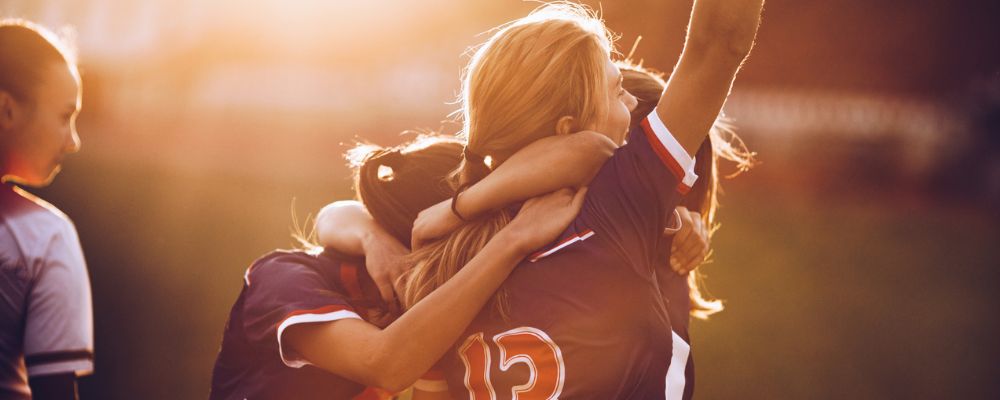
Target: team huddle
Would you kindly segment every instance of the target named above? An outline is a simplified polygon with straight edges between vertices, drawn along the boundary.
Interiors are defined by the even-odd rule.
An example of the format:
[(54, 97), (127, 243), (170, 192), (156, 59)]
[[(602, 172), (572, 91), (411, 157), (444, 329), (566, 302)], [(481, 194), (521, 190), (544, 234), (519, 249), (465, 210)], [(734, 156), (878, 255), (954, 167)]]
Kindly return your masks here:
[(763, 0), (718, 1), (698, 0), (694, 5), (684, 50), (668, 81), (634, 64), (612, 61), (613, 37), (592, 11), (571, 3), (546, 4), (527, 16), (502, 26), (476, 51), (468, 66), (462, 88), (463, 129), (459, 137), (425, 136), (395, 148), (360, 146), (349, 153), (355, 169), (357, 201), (338, 201), (322, 209), (317, 220), (318, 242), (299, 251), (275, 251), (259, 259), (245, 272), (243, 289), (231, 311), (212, 379), (212, 399), (327, 398), (386, 398), (412, 386), (412, 399), (692, 398), (694, 386), (694, 365), (688, 329), (690, 316), (705, 316), (722, 309), (718, 302), (702, 298), (693, 269), (704, 259), (714, 216), (717, 160), (722, 157), (744, 164), (750, 160), (736, 137), (716, 123), (737, 72), (753, 45)]
[[(354, 168), (357, 200), (332, 202), (318, 213), (315, 238), (303, 238), (303, 249), (273, 251), (254, 262), (242, 276), (242, 290), (231, 309), (212, 377), (210, 399), (389, 399), (404, 393), (412, 399), (691, 399), (694, 392), (694, 357), (688, 328), (690, 317), (703, 318), (722, 310), (721, 302), (703, 297), (697, 267), (705, 261), (714, 227), (719, 158), (736, 162), (742, 170), (752, 162), (752, 155), (721, 120), (721, 111), (740, 67), (753, 47), (764, 0), (695, 0), (682, 53), (669, 79), (626, 60), (614, 60), (614, 36), (591, 9), (571, 2), (545, 3), (527, 16), (500, 26), (474, 53), (464, 73), (461, 101), (462, 130), (457, 136), (426, 135), (396, 147), (358, 146), (347, 154)], [(80, 149), (74, 121), (80, 109), (80, 77), (73, 60), (43, 29), (27, 22), (0, 22), (0, 49), (17, 55), (0, 54), (0, 158), (5, 184), (0, 199), (0, 243), (3, 273), (0, 354), (0, 398), (76, 398), (76, 377), (92, 370), (93, 329), (86, 269), (72, 222), (52, 206), (5, 182), (40, 187), (51, 182), (64, 156)]]

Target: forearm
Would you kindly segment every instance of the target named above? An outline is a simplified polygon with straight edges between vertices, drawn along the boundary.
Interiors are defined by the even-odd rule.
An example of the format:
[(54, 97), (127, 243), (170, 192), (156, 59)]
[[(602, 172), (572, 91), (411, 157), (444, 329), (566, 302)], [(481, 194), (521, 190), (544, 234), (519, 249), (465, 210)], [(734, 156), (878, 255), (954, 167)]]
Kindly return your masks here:
[(405, 386), (415, 381), (439, 360), (493, 295), (527, 251), (511, 246), (511, 240), (500, 233), (492, 239), (470, 262), (448, 281), (418, 303), (380, 333), (380, 344), (379, 364), (387, 373)]
[(689, 154), (695, 154), (718, 116), (732, 87), (736, 74), (753, 45), (764, 0), (696, 0), (691, 16), (688, 34), (682, 54), (657, 107), (657, 114), (674, 137)]
[(474, 217), (482, 213), (565, 187), (579, 187), (587, 185), (600, 168), (614, 152), (616, 145), (605, 136), (594, 132), (585, 131), (567, 135), (553, 136), (541, 139), (519, 151), (488, 176), (463, 193), (457, 207), (463, 216)]
[(449, 348), (527, 252), (518, 246), (511, 246), (512, 240), (501, 231), (458, 273), (383, 330), (365, 322), (356, 320), (344, 320), (331, 323), (297, 326), (289, 329), (286, 334), (287, 340), (301, 356), (316, 366), (364, 384), (376, 386), (395, 391), (405, 389), (429, 369)]
[(365, 256), (364, 245), (382, 234), (388, 235), (374, 220), (362, 204), (355, 201), (337, 201), (326, 206), (318, 213), (316, 221), (317, 238), (321, 246), (330, 247), (342, 253), (358, 256)]

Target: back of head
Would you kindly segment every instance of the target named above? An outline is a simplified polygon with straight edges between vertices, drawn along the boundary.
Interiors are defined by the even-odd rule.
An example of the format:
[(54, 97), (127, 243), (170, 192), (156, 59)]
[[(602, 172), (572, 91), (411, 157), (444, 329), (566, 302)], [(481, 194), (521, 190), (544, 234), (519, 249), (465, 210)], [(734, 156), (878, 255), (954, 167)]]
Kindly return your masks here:
[(489, 172), (480, 160), (488, 155), (493, 161), (494, 167), (531, 142), (555, 133), (556, 122), (563, 116), (572, 116), (579, 130), (600, 117), (604, 106), (598, 99), (607, 85), (604, 70), (612, 48), (612, 38), (601, 20), (588, 8), (572, 3), (564, 2), (543, 5), (527, 16), (500, 27), (473, 55), (465, 72), (462, 95), (464, 131), (470, 153), (479, 156), (462, 166), (457, 175), (459, 183), (476, 182)]
[(73, 53), (59, 37), (43, 27), (28, 21), (17, 19), (2, 19), (0, 23), (0, 90), (4, 91), (20, 101), (31, 101), (35, 87), (41, 83), (48, 67), (66, 65), (77, 78), (78, 74)]
[(409, 245), (414, 222), (420, 211), (451, 197), (452, 191), (445, 179), (461, 160), (463, 143), (457, 139), (438, 136), (422, 136), (408, 144), (390, 149), (371, 145), (361, 145), (349, 151), (348, 157), (355, 170), (355, 185), (357, 197), (366, 207), (379, 224), (404, 244)]

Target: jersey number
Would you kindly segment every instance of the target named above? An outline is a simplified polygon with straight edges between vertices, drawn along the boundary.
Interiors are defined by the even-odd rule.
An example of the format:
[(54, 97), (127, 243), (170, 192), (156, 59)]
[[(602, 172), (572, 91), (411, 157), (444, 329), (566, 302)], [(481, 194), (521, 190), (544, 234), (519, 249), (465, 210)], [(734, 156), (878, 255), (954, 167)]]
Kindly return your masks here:
[[(560, 349), (543, 331), (529, 327), (520, 327), (495, 335), (492, 339), (499, 349), (499, 371), (508, 371), (514, 364), (523, 363), (529, 368), (529, 380), (525, 383), (511, 388), (511, 399), (528, 400), (557, 399), (561, 393), (565, 378), (565, 366)], [(497, 396), (491, 382), (490, 372), (492, 367), (491, 352), (484, 339), (483, 332), (468, 337), (459, 349), (459, 353), (465, 366), (465, 376), (464, 383), (470, 394), (470, 400), (495, 400)]]

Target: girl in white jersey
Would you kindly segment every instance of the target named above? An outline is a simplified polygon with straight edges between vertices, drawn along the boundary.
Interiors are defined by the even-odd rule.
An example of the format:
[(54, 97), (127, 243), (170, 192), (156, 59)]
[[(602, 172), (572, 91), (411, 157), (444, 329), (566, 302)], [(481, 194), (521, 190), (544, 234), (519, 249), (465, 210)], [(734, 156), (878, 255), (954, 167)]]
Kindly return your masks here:
[(0, 190), (0, 351), (0, 399), (72, 399), (76, 397), (76, 377), (93, 371), (93, 335), (90, 287), (85, 264), (75, 228), (68, 218), (56, 208), (18, 188), (14, 184), (36, 187), (47, 186), (58, 172), (63, 158), (79, 150), (80, 141), (75, 128), (75, 120), (81, 106), (79, 73), (71, 54), (57, 37), (42, 27), (24, 20), (0, 20), (0, 173), (4, 178)]

